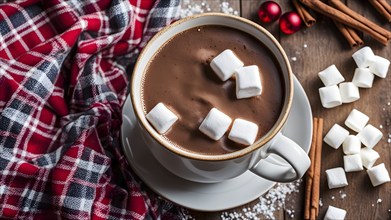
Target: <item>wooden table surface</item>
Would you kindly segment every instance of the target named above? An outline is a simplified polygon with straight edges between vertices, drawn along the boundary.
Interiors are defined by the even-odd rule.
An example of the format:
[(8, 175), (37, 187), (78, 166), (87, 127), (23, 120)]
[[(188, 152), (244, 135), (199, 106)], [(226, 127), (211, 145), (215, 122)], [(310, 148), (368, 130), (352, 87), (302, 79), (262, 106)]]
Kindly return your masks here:
[[(387, 169), (391, 174), (391, 146), (390, 142), (391, 124), (391, 74), (389, 70), (387, 79), (376, 78), (372, 89), (360, 89), (360, 97), (358, 101), (331, 109), (326, 109), (321, 106), (318, 92), (318, 88), (322, 87), (322, 83), (316, 74), (332, 64), (336, 65), (347, 81), (351, 81), (356, 66), (351, 56), (357, 49), (351, 49), (331, 20), (316, 13), (317, 19), (316, 25), (310, 28), (305, 28), (292, 35), (284, 35), (279, 31), (278, 22), (264, 25), (279, 41), (290, 59), (294, 73), (304, 88), (310, 101), (314, 117), (324, 118), (323, 137), (335, 122), (345, 127), (343, 122), (354, 107), (371, 117), (369, 123), (380, 129), (383, 133), (383, 138), (374, 149), (379, 152), (380, 157), (375, 164), (385, 163)], [(343, 154), (342, 147), (336, 150), (324, 143), (322, 155), (321, 191), (320, 196), (323, 204), (320, 208), (319, 219), (323, 219), (328, 206), (332, 205), (347, 210), (346, 219), (391, 219), (391, 182), (377, 187), (372, 186), (366, 171), (347, 173), (349, 185), (343, 188), (328, 189), (325, 173), (326, 168), (343, 167)], [(303, 219), (304, 180), (299, 187), (299, 192), (290, 194), (286, 200), (286, 206), (295, 211), (293, 218), (286, 210), (282, 209), (273, 213), (276, 219)], [(259, 5), (264, 1), (256, 0), (228, 0), (229, 6), (237, 11), (239, 15), (259, 23), (257, 12)], [(391, 25), (385, 21), (367, 1), (347, 0), (346, 4), (352, 9), (358, 12), (391, 31)], [(391, 45), (383, 46), (366, 35), (361, 34), (366, 45), (370, 46), (376, 54), (391, 60)], [(189, 211), (195, 219), (220, 219), (222, 212), (208, 212)], [(198, 3), (207, 2), (212, 11), (221, 11), (220, 0), (212, 0), (206, 1), (198, 0), (191, 3)], [(282, 9), (283, 13), (294, 9), (289, 1), (277, 0)], [(243, 207), (251, 207), (258, 203), (257, 199), (241, 207), (224, 211), (231, 212), (242, 212)], [(261, 219), (267, 219), (262, 215), (257, 215)]]

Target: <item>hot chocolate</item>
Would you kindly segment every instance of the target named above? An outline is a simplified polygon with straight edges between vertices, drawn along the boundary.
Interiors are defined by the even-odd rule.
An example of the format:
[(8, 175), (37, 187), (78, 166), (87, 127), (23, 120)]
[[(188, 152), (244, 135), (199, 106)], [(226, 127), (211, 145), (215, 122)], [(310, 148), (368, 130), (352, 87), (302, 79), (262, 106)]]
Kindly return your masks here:
[[(145, 114), (149, 112), (157, 103), (161, 102), (168, 106), (180, 119), (173, 126), (164, 136), (169, 141), (180, 148), (202, 154), (223, 154), (241, 149), (246, 146), (237, 144), (229, 140), (225, 134), (219, 141), (214, 141), (202, 133), (198, 128), (210, 109), (214, 107), (222, 111), (233, 119), (240, 118), (256, 123), (259, 128), (257, 139), (265, 135), (275, 124), (281, 112), (284, 100), (284, 94), (283, 77), (279, 66), (273, 54), (256, 38), (244, 32), (229, 27), (213, 25), (208, 25), (190, 29), (178, 34), (167, 42), (164, 46), (159, 49), (149, 63), (144, 74), (142, 89), (142, 98)], [(210, 60), (226, 49), (231, 49), (245, 65), (257, 65), (260, 70), (263, 89), (261, 96), (237, 100), (235, 92), (235, 79), (230, 79), (224, 82), (220, 80), (210, 67)]]

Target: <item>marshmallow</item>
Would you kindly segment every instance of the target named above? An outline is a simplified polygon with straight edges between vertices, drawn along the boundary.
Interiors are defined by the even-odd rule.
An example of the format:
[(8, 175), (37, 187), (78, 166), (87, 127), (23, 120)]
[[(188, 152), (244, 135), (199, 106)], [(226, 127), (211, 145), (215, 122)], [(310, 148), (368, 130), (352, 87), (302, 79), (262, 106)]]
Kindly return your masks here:
[(339, 84), (339, 88), (341, 97), (342, 103), (348, 103), (353, 102), (359, 99), (360, 98), (359, 91), (358, 87), (351, 82), (347, 82)]
[(357, 65), (357, 66), (361, 68), (368, 67), (370, 64), (375, 58), (375, 56), (371, 48), (367, 46), (365, 47), (364, 47), (354, 53), (353, 53), (352, 57)]
[(325, 108), (332, 108), (338, 106), (342, 104), (342, 101), (339, 89), (337, 85), (332, 85), (334, 86), (330, 86), (319, 88), (319, 92), (322, 105)]
[(163, 134), (167, 132), (178, 119), (179, 118), (162, 103), (158, 103), (146, 116), (147, 119), (157, 131), (161, 134)]
[(235, 70), (236, 82), (236, 95), (238, 99), (247, 98), (259, 95), (262, 93), (262, 86), (258, 66), (254, 65), (243, 67), (242, 67)]
[(212, 108), (209, 112), (208, 114), (202, 122), (199, 128), (199, 130), (205, 134), (212, 139), (217, 141), (218, 140), (223, 136), (228, 129), (232, 121), (232, 119), (228, 116), (222, 112), (215, 108)]
[(213, 70), (218, 76), (222, 81), (225, 81), (231, 77), (234, 73), (235, 69), (239, 68), (244, 66), (244, 64), (241, 60), (236, 57), (232, 50), (228, 49), (226, 49), (218, 55), (211, 61), (210, 65)]
[(349, 134), (349, 132), (338, 124), (334, 124), (333, 126), (326, 135), (323, 140), (326, 143), (330, 146), (336, 149), (340, 148), (339, 147), (344, 141)]
[(228, 137), (231, 140), (244, 145), (250, 145), (254, 143), (256, 137), (258, 132), (258, 128), (257, 124), (241, 119), (235, 119)]
[(324, 220), (344, 220), (347, 212), (346, 211), (346, 210), (334, 207), (330, 205), (329, 206), (325, 215)]
[(382, 163), (369, 169), (367, 171), (369, 177), (373, 186), (375, 187), (379, 185), (383, 184), (387, 182), (390, 182), (390, 177), (388, 172), (386, 168), (385, 167), (384, 163)]
[(353, 130), (357, 132), (360, 132), (365, 126), (369, 120), (369, 117), (363, 113), (355, 109), (353, 109), (350, 113), (345, 121), (345, 125)]
[(390, 61), (385, 58), (379, 56), (375, 56), (374, 60), (373, 60), (369, 66), (369, 70), (374, 74), (381, 78), (386, 78), (387, 73), (390, 65)]
[(346, 137), (343, 143), (343, 152), (348, 155), (356, 154), (360, 153), (361, 149), (361, 143), (358, 137), (354, 135), (348, 135), (350, 136)]
[(348, 184), (347, 180), (346, 175), (343, 168), (339, 167), (331, 169), (328, 169), (325, 171), (327, 176), (328, 185), (329, 189), (337, 188), (347, 186)]
[(363, 166), (362, 161), (360, 154), (356, 154), (352, 155), (348, 155), (343, 157), (344, 161), (344, 166), (345, 172), (350, 172), (359, 171), (363, 170)]
[(362, 88), (371, 88), (374, 80), (374, 74), (368, 69), (370, 68), (356, 68), (354, 74), (352, 81), (354, 85), (355, 85)]
[(318, 75), (321, 80), (324, 84), (325, 86), (329, 86), (336, 85), (339, 83), (344, 81), (345, 80), (344, 78), (335, 65), (331, 65), (324, 70), (318, 73)]
[(380, 157), (379, 153), (372, 149), (367, 147), (365, 147), (361, 149), (360, 154), (362, 161), (363, 166), (368, 169), (370, 168), (375, 164), (376, 160), (380, 158)]
[(369, 124), (363, 128), (363, 130), (359, 132), (357, 136), (358, 136), (360, 140), (366, 147), (373, 148), (381, 139), (383, 135), (381, 131), (373, 126)]

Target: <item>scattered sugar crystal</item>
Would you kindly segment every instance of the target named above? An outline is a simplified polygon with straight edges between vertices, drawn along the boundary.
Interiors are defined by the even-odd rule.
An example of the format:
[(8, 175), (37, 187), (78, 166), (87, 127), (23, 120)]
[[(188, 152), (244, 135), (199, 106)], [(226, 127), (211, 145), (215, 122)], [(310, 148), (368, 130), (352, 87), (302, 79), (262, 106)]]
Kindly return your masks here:
[(377, 198), (377, 203), (381, 203), (382, 201), (383, 200), (379, 198), (378, 200)]
[(322, 207), (323, 207), (323, 202), (321, 197), (319, 200), (319, 206)]
[(379, 128), (382, 129), (383, 129), (383, 125), (379, 125)]
[[(221, 219), (226, 220), (243, 220), (250, 219), (254, 220), (265, 219), (275, 219), (274, 212), (281, 209), (285, 208), (285, 202), (287, 195), (292, 194), (290, 193), (298, 192), (298, 188), (303, 180), (299, 180), (289, 183), (278, 183), (271, 189), (265, 194), (260, 197), (258, 203), (251, 207), (246, 207), (242, 209), (243, 213), (231, 212), (223, 212), (221, 215)], [(290, 218), (294, 218), (295, 210), (291, 209), (286, 209), (287, 213)]]
[[(200, 3), (195, 2), (188, 0), (183, 0), (181, 5), (180, 16), (182, 18), (187, 17), (193, 15), (200, 14), (206, 12), (210, 12), (212, 11), (211, 7), (208, 2), (208, 1), (204, 0)], [(226, 13), (226, 14), (239, 15), (239, 12), (232, 7), (231, 7), (229, 2), (226, 1), (228, 0), (219, 0), (220, 3), (218, 9), (215, 11), (219, 12)]]
[(335, 196), (331, 196), (331, 199), (334, 200), (335, 200)]
[(372, 204), (372, 207), (374, 207), (374, 204)]
[(297, 57), (291, 57), (292, 62), (293, 61), (297, 61)]
[(340, 200), (341, 198), (342, 200), (346, 198), (347, 196), (347, 194), (341, 190), (339, 192), (340, 196)]
[(304, 44), (304, 48), (307, 48), (307, 44)]

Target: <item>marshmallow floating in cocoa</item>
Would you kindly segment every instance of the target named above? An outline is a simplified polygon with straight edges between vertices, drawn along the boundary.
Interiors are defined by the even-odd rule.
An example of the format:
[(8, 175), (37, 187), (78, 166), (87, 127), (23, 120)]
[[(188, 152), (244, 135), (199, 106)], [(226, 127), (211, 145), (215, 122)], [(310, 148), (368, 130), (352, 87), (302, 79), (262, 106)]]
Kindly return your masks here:
[(373, 186), (375, 187), (385, 183), (390, 182), (390, 177), (388, 172), (386, 168), (385, 167), (384, 163), (382, 163), (378, 165), (368, 169), (367, 172)]
[(337, 85), (333, 85), (331, 86), (330, 86), (319, 88), (319, 93), (321, 101), (323, 107), (328, 108), (332, 108), (338, 106), (342, 104), (342, 100), (339, 89)]
[(179, 118), (162, 103), (158, 103), (146, 116), (147, 119), (157, 131), (161, 134), (163, 134), (167, 132), (171, 127), (178, 119)]
[(359, 99), (360, 97), (359, 91), (358, 87), (351, 82), (345, 82), (339, 84), (339, 88), (341, 97), (342, 103), (350, 103), (355, 101)]
[(326, 143), (330, 146), (336, 149), (338, 149), (340, 146), (344, 141), (349, 134), (349, 132), (338, 124), (334, 124), (332, 128), (331, 128), (323, 139), (325, 143)]
[(351, 155), (360, 153), (361, 147), (361, 143), (358, 137), (354, 135), (350, 135), (346, 137), (343, 143), (343, 152), (347, 155)]
[(363, 166), (362, 161), (360, 154), (356, 154), (352, 155), (347, 155), (343, 157), (344, 161), (344, 166), (345, 172), (352, 172), (359, 171), (363, 170)]
[(235, 119), (228, 137), (231, 140), (240, 144), (246, 145), (250, 145), (254, 143), (256, 137), (258, 132), (258, 128), (257, 124), (254, 123), (246, 120), (240, 119)]
[(344, 220), (347, 213), (346, 210), (334, 207), (330, 205), (327, 210), (325, 215), (324, 220)]
[(328, 184), (329, 189), (338, 188), (343, 187), (348, 185), (346, 175), (343, 168), (339, 167), (336, 168), (328, 169), (325, 171), (326, 173)]
[(375, 58), (375, 55), (370, 47), (366, 46), (362, 48), (353, 53), (352, 57), (358, 67), (363, 68), (367, 67), (372, 63)]
[(236, 95), (238, 99), (247, 98), (257, 96), (261, 94), (262, 92), (262, 86), (260, 76), (259, 68), (255, 65), (250, 65), (252, 66), (247, 66), (235, 69), (236, 85)]
[(206, 135), (212, 139), (217, 141), (218, 140), (224, 135), (229, 128), (231, 124), (232, 120), (231, 118), (222, 112), (215, 108), (212, 108), (204, 119), (199, 127), (199, 130)]
[(361, 149), (360, 154), (362, 161), (363, 166), (368, 169), (370, 168), (375, 164), (376, 160), (380, 158), (380, 157), (379, 153), (372, 149), (367, 147), (365, 147)]
[(369, 121), (369, 117), (363, 113), (355, 109), (353, 109), (350, 113), (345, 121), (345, 125), (351, 129), (357, 132), (360, 132), (365, 126), (368, 122)]
[(366, 147), (373, 148), (381, 139), (383, 135), (381, 131), (373, 126), (369, 124), (368, 125), (364, 127), (362, 131), (359, 132), (357, 136), (358, 136), (360, 140)]
[(334, 64), (319, 72), (318, 75), (321, 80), (324, 84), (325, 86), (329, 86), (336, 85), (344, 81), (345, 79), (335, 65)]
[(236, 56), (232, 50), (228, 49), (226, 49), (218, 55), (211, 61), (210, 65), (213, 70), (222, 81), (225, 81), (232, 77), (236, 69), (244, 66), (243, 62)]
[(370, 68), (356, 68), (354, 74), (352, 81), (354, 85), (355, 85), (361, 88), (370, 88), (372, 87), (375, 75), (368, 69)]
[(369, 65), (369, 70), (374, 74), (381, 78), (386, 78), (390, 64), (390, 61), (380, 56), (375, 56), (371, 63)]

